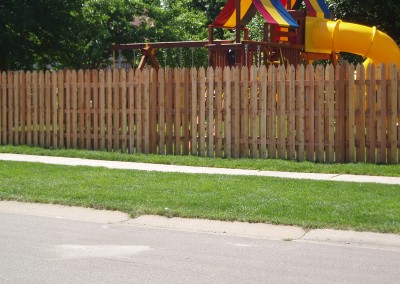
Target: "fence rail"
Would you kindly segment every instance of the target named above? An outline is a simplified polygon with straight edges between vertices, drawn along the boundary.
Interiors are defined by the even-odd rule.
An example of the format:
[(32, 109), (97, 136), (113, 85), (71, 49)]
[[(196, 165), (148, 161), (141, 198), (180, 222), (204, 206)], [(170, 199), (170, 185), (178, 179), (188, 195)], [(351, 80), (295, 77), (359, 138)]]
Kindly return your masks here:
[(228, 157), (275, 158), (304, 161), (342, 162), (399, 163), (400, 154), (399, 103), (400, 96), (399, 71), (395, 66), (364, 67), (342, 64), (335, 69), (332, 65), (324, 66), (273, 67), (225, 68), (160, 69), (158, 73), (153, 69), (135, 70), (65, 70), (57, 72), (1, 72), (0, 77), (0, 144), (29, 145), (53, 148), (74, 148), (143, 153)]

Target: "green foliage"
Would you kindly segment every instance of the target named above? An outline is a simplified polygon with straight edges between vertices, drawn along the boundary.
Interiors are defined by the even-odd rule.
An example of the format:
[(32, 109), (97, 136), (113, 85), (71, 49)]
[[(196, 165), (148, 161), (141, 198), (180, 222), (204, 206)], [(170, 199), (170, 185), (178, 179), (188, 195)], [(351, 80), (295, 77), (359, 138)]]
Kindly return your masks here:
[(357, 23), (369, 26), (375, 26), (390, 36), (398, 43), (400, 43), (400, 6), (398, 0), (388, 0), (384, 1), (372, 0), (330, 0), (329, 9), (334, 13), (335, 18), (342, 19), (346, 21)]

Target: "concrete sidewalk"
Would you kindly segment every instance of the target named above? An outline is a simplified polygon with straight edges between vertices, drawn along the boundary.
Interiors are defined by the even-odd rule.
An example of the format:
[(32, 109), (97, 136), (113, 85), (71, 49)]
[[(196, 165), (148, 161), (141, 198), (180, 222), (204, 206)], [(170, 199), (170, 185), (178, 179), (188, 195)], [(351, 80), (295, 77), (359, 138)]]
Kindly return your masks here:
[(46, 156), (40, 156), (13, 154), (4, 154), (0, 153), (0, 160), (16, 161), (21, 162), (34, 162), (50, 164), (77, 166), (103, 167), (113, 169), (124, 169), (150, 171), (187, 173), (196, 174), (212, 174), (233, 175), (256, 176), (273, 177), (299, 179), (337, 181), (350, 182), (373, 183), (400, 185), (400, 177), (368, 176), (358, 175), (336, 174), (306, 173), (269, 171), (247, 170), (238, 169), (216, 168), (198, 167), (171, 165), (141, 163), (97, 160), (74, 158), (70, 158)]
[(0, 201), (0, 213), (20, 214), (90, 222), (126, 226), (146, 227), (158, 229), (175, 230), (200, 233), (219, 234), (261, 239), (280, 241), (308, 242), (328, 245), (332, 245), (370, 249), (380, 249), (400, 252), (400, 235), (396, 234), (386, 234), (325, 229), (319, 229), (307, 231), (299, 227), (291, 226), (274, 225), (265, 223), (228, 222), (211, 220), (197, 219), (171, 218), (158, 216), (146, 215), (131, 219), (126, 213), (111, 211), (58, 205), (29, 203), (23, 203), (12, 201)]

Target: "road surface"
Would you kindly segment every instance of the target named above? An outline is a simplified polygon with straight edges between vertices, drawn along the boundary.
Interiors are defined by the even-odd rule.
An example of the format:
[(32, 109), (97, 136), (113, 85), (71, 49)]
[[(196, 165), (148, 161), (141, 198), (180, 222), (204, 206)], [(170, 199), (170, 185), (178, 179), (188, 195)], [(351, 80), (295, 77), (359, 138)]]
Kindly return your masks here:
[(210, 233), (192, 232), (162, 228), (154, 228), (126, 223), (93, 222), (67, 219), (0, 212), (0, 283), (397, 283), (400, 278), (400, 249), (396, 247), (368, 247), (336, 244), (332, 243), (326, 244), (292, 240), (271, 240)]

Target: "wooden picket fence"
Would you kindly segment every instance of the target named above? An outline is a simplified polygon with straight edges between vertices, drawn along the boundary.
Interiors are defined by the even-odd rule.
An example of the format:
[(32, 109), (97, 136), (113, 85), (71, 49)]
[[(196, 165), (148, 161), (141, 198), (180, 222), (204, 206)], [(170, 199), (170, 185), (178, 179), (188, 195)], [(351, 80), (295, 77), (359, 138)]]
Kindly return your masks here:
[(400, 105), (399, 70), (394, 66), (365, 67), (343, 64), (335, 68), (331, 65), (323, 66), (274, 67), (226, 68), (160, 69), (158, 73), (153, 69), (135, 70), (66, 70), (55, 72), (1, 72), (0, 77), (0, 144), (29, 145), (51, 148), (65, 148), (119, 151), (126, 153), (144, 153), (225, 157), (277, 158), (302, 161), (339, 162), (400, 163), (400, 131), (399, 127)]

